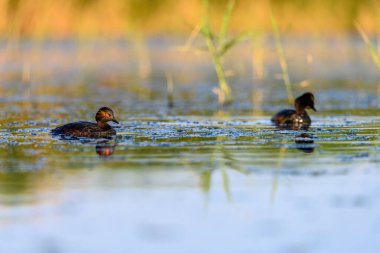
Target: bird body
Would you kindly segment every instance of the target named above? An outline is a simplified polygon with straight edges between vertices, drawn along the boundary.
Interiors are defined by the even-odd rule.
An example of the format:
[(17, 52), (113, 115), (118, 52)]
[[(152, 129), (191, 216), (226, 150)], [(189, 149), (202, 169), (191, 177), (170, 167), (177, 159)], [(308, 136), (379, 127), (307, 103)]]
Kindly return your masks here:
[(306, 113), (298, 114), (295, 110), (289, 109), (285, 109), (281, 111), (280, 111), (275, 115), (272, 117), (271, 121), (277, 125), (290, 124), (311, 124), (311, 120), (308, 114)]

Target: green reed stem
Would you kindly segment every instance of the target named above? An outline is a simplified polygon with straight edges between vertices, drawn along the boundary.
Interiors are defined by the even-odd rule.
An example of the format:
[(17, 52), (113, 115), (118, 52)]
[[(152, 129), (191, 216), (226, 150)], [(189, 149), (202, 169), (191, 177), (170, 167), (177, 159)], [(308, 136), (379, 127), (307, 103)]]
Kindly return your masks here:
[(288, 100), (290, 104), (294, 104), (294, 98), (292, 90), (292, 87), (289, 76), (288, 68), (283, 48), (281, 40), (280, 34), (275, 16), (273, 14), (270, 10), (270, 14), (273, 32), (275, 40), (280, 65), (282, 74), (282, 78), (287, 91), (288, 96)]
[[(231, 89), (227, 82), (222, 62), (222, 55), (219, 53), (216, 45), (223, 45), (222, 41), (217, 40), (215, 45), (213, 33), (209, 21), (209, 0), (203, 0), (204, 14), (203, 19), (202, 30), (201, 28), (202, 34), (205, 39), (207, 47), (211, 55), (213, 63), (217, 76), (219, 83), (220, 92), (218, 93), (219, 99), (220, 104), (228, 104), (232, 103), (233, 99)], [(225, 40), (227, 32), (229, 20), (234, 6), (234, 1), (230, 0), (230, 1), (227, 7), (221, 28), (219, 39)]]
[(370, 53), (372, 59), (375, 64), (380, 71), (380, 58), (378, 53), (377, 52), (375, 43), (371, 41), (367, 35), (364, 30), (359, 24), (360, 23), (355, 23), (356, 27), (363, 40), (367, 46)]
[[(367, 47), (370, 53), (372, 59), (378, 69), (380, 70), (380, 58), (378, 53), (377, 52), (375, 43), (369, 39), (369, 38), (362, 27), (361, 27), (359, 23), (355, 23), (356, 27)], [(378, 84), (377, 93), (378, 103), (378, 107), (380, 104), (380, 84)]]
[(234, 0), (229, 0), (229, 1), (223, 15), (223, 18), (220, 30), (219, 37), (219, 41), (220, 45), (224, 43), (226, 40), (231, 17), (235, 6), (236, 1)]
[(174, 106), (174, 83), (172, 75), (168, 73), (166, 73), (167, 87), (167, 103), (169, 108), (173, 108)]

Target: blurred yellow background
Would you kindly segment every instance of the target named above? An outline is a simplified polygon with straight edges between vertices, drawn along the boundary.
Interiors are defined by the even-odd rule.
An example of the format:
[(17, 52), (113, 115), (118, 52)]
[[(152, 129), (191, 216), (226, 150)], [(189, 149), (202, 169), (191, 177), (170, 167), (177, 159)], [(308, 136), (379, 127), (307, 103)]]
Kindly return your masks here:
[[(104, 0), (69, 0), (63, 1), (41, 0), (0, 0), (0, 36), (5, 37), (13, 36), (18, 37), (41, 38), (62, 38), (75, 36), (86, 37), (116, 37), (123, 36), (136, 32), (142, 33), (148, 36), (161, 35), (188, 35), (195, 25), (199, 24), (202, 16), (202, 0), (116, 0), (112, 1)], [(376, 33), (380, 27), (379, 15), (380, 11), (380, 2), (376, 0), (271, 0), (237, 0), (235, 10), (232, 17), (231, 29), (235, 32), (251, 30), (266, 33), (272, 31), (269, 11), (271, 7), (282, 31), (287, 33), (316, 35), (327, 34), (344, 34), (355, 30), (355, 22), (359, 22), (369, 33)], [(213, 25), (218, 26), (227, 0), (212, 0), (211, 7)]]

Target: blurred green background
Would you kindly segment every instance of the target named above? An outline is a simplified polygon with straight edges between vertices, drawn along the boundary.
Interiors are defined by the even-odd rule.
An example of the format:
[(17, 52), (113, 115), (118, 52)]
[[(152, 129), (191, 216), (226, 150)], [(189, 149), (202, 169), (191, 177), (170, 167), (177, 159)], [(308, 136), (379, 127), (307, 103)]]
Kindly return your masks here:
[[(116, 0), (112, 1), (100, 0), (71, 0), (63, 1), (41, 0), (0, 0), (0, 35), (4, 37), (11, 35), (16, 36), (38, 38), (62, 38), (75, 36), (96, 37), (100, 36), (111, 37), (119, 37), (135, 31), (142, 32), (147, 35), (174, 35), (189, 34), (193, 27), (199, 23), (202, 13), (202, 0), (179, 1), (173, 0)], [(271, 25), (268, 11), (272, 8), (278, 20), (280, 28), (290, 33), (301, 34), (331, 34), (351, 32), (355, 30), (355, 22), (359, 22), (370, 33), (374, 33), (379, 30), (379, 17), (380, 5), (378, 0), (311, 0), (307, 1), (303, 0), (237, 0), (231, 26), (234, 32), (253, 30), (264, 32), (271, 32)], [(217, 26), (221, 19), (227, 0), (211, 0), (213, 25)]]

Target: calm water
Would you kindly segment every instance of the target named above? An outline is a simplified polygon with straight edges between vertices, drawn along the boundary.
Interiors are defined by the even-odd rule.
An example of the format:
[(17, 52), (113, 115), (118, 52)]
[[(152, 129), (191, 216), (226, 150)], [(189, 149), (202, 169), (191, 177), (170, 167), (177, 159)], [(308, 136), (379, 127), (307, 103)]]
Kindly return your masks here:
[[(249, 44), (237, 49), (225, 60), (233, 75), (230, 79), (236, 101), (231, 107), (219, 108), (212, 90), (215, 85), (215, 76), (206, 53), (179, 52), (176, 47), (184, 40), (172, 41), (154, 39), (141, 48), (128, 41), (77, 41), (22, 42), (17, 49), (2, 41), (0, 47), (0, 252), (56, 253), (81, 252), (292, 252), (378, 252), (380, 245), (380, 160), (379, 73), (373, 65), (365, 47), (355, 38), (331, 38), (327, 40), (312, 40), (293, 38), (285, 42), (295, 95), (309, 90), (315, 93), (318, 113), (312, 113), (313, 125), (308, 131), (288, 131), (275, 129), (270, 123), (270, 116), (279, 109), (287, 106), (285, 89), (278, 78), (279, 68), (271, 40), (253, 48), (255, 63), (252, 67), (252, 51)], [(121, 124), (116, 127), (118, 134), (114, 140), (97, 140), (66, 141), (51, 138), (49, 130), (68, 121), (83, 120), (92, 121), (96, 110), (103, 105), (111, 106)], [(172, 75), (174, 83), (174, 108), (168, 108), (166, 75)]]

